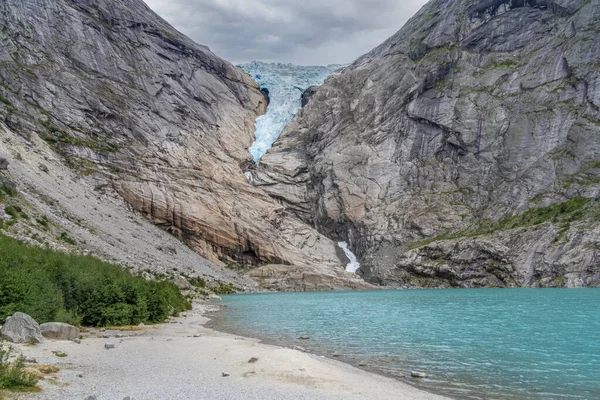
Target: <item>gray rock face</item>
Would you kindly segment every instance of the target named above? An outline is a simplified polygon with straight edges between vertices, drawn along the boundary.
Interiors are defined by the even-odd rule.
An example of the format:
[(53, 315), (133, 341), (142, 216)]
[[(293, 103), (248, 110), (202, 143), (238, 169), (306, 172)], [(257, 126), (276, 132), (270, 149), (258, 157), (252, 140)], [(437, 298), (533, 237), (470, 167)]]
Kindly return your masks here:
[(0, 93), (7, 102), (0, 102), (0, 120), (26, 140), (35, 134), (43, 138), (94, 186), (113, 188), (131, 208), (180, 238), (209, 260), (218, 263), (223, 259), (245, 264), (317, 265), (326, 272), (344, 268), (336, 252), (335, 243), (281, 207), (277, 201), (248, 183), (244, 175), (251, 159), (247, 149), (253, 141), (255, 118), (266, 110), (267, 100), (256, 83), (246, 73), (214, 55), (207, 47), (195, 43), (177, 31), (155, 14), (140, 0), (7, 0), (0, 3), (0, 64)]
[(7, 318), (4, 324), (0, 329), (0, 337), (14, 343), (41, 343), (43, 340), (39, 324), (34, 319), (28, 315), (23, 313), (17, 312), (12, 316)]
[[(466, 0), (432, 0), (393, 37), (352, 64), (340, 75), (330, 77), (285, 131), (254, 173), (255, 184), (281, 201), (287, 209), (328, 236), (348, 242), (360, 259), (364, 276), (373, 282), (405, 286), (592, 286), (600, 284), (597, 196), (600, 192), (600, 40), (600, 0), (518, 2), (505, 0), (473, 2)], [(570, 207), (580, 199), (592, 200), (579, 207)]]
[(76, 327), (68, 324), (55, 322), (48, 322), (40, 325), (40, 329), (43, 336), (47, 338), (59, 340), (74, 340), (79, 339), (80, 335), (80, 330)]

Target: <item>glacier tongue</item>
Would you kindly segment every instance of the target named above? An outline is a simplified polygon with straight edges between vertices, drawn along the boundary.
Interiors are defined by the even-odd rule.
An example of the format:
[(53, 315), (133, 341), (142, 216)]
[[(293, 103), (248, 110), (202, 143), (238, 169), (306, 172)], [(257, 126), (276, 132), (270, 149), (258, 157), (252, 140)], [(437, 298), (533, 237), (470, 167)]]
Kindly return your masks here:
[(300, 66), (291, 64), (273, 63), (267, 63), (254, 61), (250, 63), (238, 65), (255, 79), (259, 83), (261, 88), (269, 91), (270, 102), (266, 114), (256, 119), (256, 140), (249, 149), (256, 163), (270, 149), (283, 130), (291, 121), (301, 107), (301, 95), (309, 86), (322, 85), (327, 77), (335, 72), (341, 65), (317, 66)]

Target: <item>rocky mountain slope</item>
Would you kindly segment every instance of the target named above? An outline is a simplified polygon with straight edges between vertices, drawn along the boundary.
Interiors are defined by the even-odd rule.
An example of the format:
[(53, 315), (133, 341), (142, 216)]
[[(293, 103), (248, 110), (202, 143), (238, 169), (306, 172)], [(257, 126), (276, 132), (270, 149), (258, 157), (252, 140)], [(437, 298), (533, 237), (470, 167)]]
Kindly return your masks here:
[(341, 75), (329, 78), (263, 159), (255, 175), (255, 184), (279, 200), (297, 216), (331, 238), (347, 241), (360, 257), (363, 275), (373, 282), (404, 286), (600, 286), (600, 76), (600, 0), (432, 0), (393, 37), (349, 66)]
[[(283, 265), (293, 265), (296, 275), (286, 278), (289, 288), (306, 288), (304, 273), (315, 274), (325, 278), (307, 286), (313, 289), (364, 286), (363, 282), (345, 273), (341, 253), (335, 243), (280, 206), (277, 201), (247, 183), (244, 173), (251, 159), (247, 149), (253, 141), (255, 118), (264, 112), (267, 102), (255, 81), (245, 73), (179, 33), (154, 13), (140, 0), (7, 0), (0, 3), (0, 119), (6, 128), (0, 130), (6, 144), (2, 150), (7, 158), (34, 166), (37, 160), (32, 154), (39, 152), (49, 158), (44, 171), (35, 171), (41, 178), (60, 186), (61, 177), (79, 182), (76, 191), (95, 191), (94, 198), (110, 198), (117, 205), (121, 198), (129, 208), (180, 239), (201, 255), (219, 266), (245, 264), (256, 266), (274, 265), (276, 271)], [(38, 186), (12, 170), (18, 189), (25, 197)], [(94, 214), (83, 211), (78, 215), (83, 225), (96, 223)], [(76, 174), (67, 178), (61, 169), (65, 164)], [(15, 140), (25, 147), (18, 153), (10, 143)], [(47, 186), (45, 195), (53, 196), (52, 187)], [(267, 279), (273, 274), (264, 270), (261, 276)], [(57, 200), (69, 202), (68, 196)], [(119, 228), (120, 218), (113, 223)]]

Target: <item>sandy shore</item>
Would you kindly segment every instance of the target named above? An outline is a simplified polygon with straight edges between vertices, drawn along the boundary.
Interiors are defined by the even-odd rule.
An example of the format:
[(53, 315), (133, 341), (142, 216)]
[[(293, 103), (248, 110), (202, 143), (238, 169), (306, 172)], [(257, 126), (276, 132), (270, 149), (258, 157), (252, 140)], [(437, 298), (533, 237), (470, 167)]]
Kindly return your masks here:
[[(204, 327), (208, 319), (202, 314), (211, 306), (199, 304), (184, 317), (175, 318), (169, 323), (144, 328), (138, 331), (93, 331), (80, 343), (47, 340), (39, 346), (18, 345), (18, 349), (27, 357), (35, 358), (39, 364), (58, 366), (59, 372), (46, 375), (39, 385), (43, 390), (39, 393), (14, 396), (19, 399), (84, 399), (89, 396), (96, 396), (97, 400), (121, 400), (128, 397), (137, 400), (196, 399), (233, 400), (256, 399), (304, 399), (319, 400), (348, 399), (390, 399), (439, 400), (445, 398), (425, 392), (393, 379), (366, 372), (340, 362), (295, 350), (263, 344), (256, 340), (223, 333)], [(67, 357), (59, 357), (52, 352), (64, 352)], [(104, 344), (113, 344), (114, 348), (106, 349)], [(257, 361), (249, 362), (253, 357)]]

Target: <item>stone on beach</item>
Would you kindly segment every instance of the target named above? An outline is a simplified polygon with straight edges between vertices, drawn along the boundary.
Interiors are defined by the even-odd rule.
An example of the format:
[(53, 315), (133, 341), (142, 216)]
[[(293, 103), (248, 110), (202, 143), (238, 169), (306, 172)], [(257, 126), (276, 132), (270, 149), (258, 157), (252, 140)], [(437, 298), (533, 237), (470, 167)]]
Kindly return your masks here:
[(59, 340), (77, 340), (80, 335), (80, 330), (76, 327), (65, 323), (55, 322), (49, 322), (40, 325), (40, 329), (43, 336), (47, 338)]
[(422, 372), (415, 371), (411, 371), (411, 377), (416, 378), (426, 378), (429, 376), (426, 373)]
[(41, 343), (43, 340), (39, 324), (34, 319), (28, 315), (23, 313), (17, 312), (12, 316), (7, 318), (4, 325), (0, 329), (0, 337), (14, 343)]

